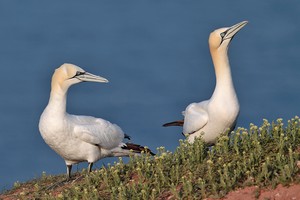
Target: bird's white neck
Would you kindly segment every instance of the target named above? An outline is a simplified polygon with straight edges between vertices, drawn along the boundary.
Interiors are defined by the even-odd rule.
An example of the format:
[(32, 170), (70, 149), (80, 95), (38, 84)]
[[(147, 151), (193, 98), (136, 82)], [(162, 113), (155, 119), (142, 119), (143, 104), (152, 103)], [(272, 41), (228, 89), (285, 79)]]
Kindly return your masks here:
[(216, 78), (216, 85), (212, 98), (215, 99), (223, 98), (228, 97), (232, 97), (236, 98), (236, 95), (232, 79), (230, 66), (228, 57), (227, 52), (227, 48), (224, 48), (220, 49), (211, 49), (211, 54), (215, 70)]
[(47, 107), (49, 112), (53, 113), (58, 116), (61, 115), (65, 115), (66, 113), (66, 108), (67, 94), (67, 90), (65, 90), (61, 88), (58, 86), (54, 86), (52, 85), (49, 102)]

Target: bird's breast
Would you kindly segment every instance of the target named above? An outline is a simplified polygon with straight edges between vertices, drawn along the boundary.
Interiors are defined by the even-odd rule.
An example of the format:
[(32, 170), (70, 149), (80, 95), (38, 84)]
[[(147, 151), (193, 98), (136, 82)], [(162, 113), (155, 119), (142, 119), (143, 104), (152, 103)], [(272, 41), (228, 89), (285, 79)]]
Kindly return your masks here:
[(45, 110), (42, 114), (40, 118), (39, 124), (39, 128), (41, 135), (47, 144), (51, 146), (55, 145), (55, 143), (60, 143), (66, 139), (68, 137), (67, 132), (68, 127), (65, 118), (58, 115), (54, 115), (54, 114)]

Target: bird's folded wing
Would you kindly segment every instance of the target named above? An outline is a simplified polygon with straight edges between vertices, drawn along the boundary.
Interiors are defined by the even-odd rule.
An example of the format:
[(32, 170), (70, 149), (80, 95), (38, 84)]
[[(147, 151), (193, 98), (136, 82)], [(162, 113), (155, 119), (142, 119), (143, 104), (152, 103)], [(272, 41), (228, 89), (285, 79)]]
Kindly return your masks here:
[(74, 129), (73, 136), (83, 141), (91, 144), (98, 145), (100, 146), (101, 144), (101, 140), (98, 136), (94, 134), (95, 133), (90, 131), (92, 130), (88, 130), (90, 129), (82, 126), (76, 126)]
[(74, 129), (74, 133), (73, 131), (74, 137), (75, 137), (85, 142), (101, 146), (102, 148), (109, 149), (117, 147), (122, 141), (124, 137), (124, 133), (122, 131), (117, 125), (109, 123), (110, 122), (104, 123), (100, 123), (98, 119), (97, 123), (89, 125), (85, 124), (86, 125), (77, 125)]
[(208, 114), (206, 110), (206, 109), (203, 108), (203, 105), (195, 103), (189, 105), (184, 113), (185, 119), (184, 117), (183, 133), (186, 134), (191, 134), (201, 129), (207, 124), (208, 120)]

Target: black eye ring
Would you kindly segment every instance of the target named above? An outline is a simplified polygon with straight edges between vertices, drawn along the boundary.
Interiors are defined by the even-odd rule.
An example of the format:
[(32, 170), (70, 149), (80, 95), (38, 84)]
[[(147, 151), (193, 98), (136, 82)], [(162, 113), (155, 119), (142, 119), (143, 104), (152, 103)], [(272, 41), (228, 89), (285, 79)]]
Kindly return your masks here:
[(221, 34), (220, 32), (220, 36), (223, 38), (226, 34), (226, 32), (222, 32)]
[(83, 72), (77, 71), (75, 76), (79, 76), (85, 74), (85, 72)]
[(84, 75), (86, 73), (84, 72), (77, 71), (75, 75), (72, 77), (68, 79), (76, 78), (77, 76)]

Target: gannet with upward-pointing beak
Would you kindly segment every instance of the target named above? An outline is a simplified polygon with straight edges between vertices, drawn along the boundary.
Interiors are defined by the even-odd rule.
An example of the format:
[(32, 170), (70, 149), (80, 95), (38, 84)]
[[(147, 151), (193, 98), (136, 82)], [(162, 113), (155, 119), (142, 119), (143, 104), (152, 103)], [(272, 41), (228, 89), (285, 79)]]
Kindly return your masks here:
[(239, 112), (239, 104), (232, 80), (230, 67), (227, 53), (230, 42), (237, 32), (241, 29), (249, 22), (243, 21), (231, 27), (218, 29), (212, 32), (209, 37), (209, 46), (215, 70), (216, 78), (216, 85), (212, 97), (208, 100), (197, 103), (190, 104), (183, 113), (184, 117), (184, 121), (177, 121), (164, 124), (163, 126), (183, 126), (183, 134), (187, 136), (190, 143), (194, 142), (195, 138), (201, 136), (204, 141), (209, 144), (213, 144), (219, 135), (225, 131), (234, 129)]
[(82, 82), (108, 82), (108, 80), (102, 77), (94, 75), (85, 71), (79, 67), (72, 64), (64, 64), (57, 69), (55, 71), (52, 78), (50, 99), (47, 106), (40, 117), (39, 128), (41, 134), (46, 143), (65, 160), (67, 168), (67, 179), (70, 179), (72, 165), (80, 162), (87, 161), (89, 164), (88, 171), (90, 173), (93, 163), (104, 157), (123, 156), (128, 156), (133, 153), (140, 153), (143, 151), (153, 154), (151, 151), (139, 145), (128, 143), (123, 143), (124, 138), (130, 139), (128, 135), (124, 134), (120, 127), (105, 120), (100, 118), (96, 118), (88, 116), (81, 116), (71, 115), (66, 112), (67, 91), (71, 85)]

